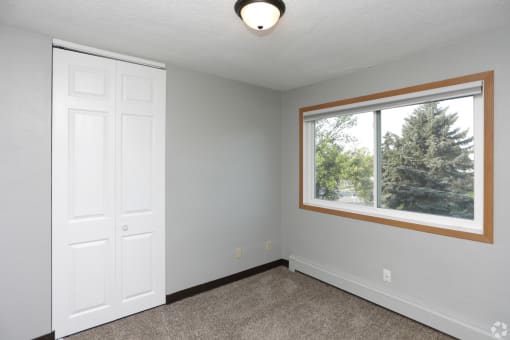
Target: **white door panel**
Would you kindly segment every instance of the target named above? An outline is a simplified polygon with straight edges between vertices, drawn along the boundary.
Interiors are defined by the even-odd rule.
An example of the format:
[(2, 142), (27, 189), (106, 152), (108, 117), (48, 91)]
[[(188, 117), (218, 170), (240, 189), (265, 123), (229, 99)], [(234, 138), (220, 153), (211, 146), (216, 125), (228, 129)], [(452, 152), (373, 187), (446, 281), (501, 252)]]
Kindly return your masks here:
[(165, 250), (164, 211), (165, 71), (58, 49), (54, 49), (53, 99), (52, 172), (53, 312), (53, 327), (58, 338), (164, 303), (165, 295), (164, 266)]
[(164, 199), (165, 177), (164, 171), (165, 119), (165, 73), (159, 70), (119, 61), (117, 68), (117, 104), (116, 125), (118, 150), (116, 156), (118, 189), (116, 194), (118, 230), (117, 239), (117, 257), (120, 262), (120, 269), (117, 276), (122, 287), (121, 308), (124, 316), (165, 302), (165, 259), (164, 255), (165, 239), (164, 235), (165, 207)]
[(53, 279), (52, 283), (53, 299), (53, 323), (58, 337), (96, 325), (98, 319), (109, 320), (114, 318), (113, 307), (115, 302), (114, 275), (114, 218), (114, 142), (115, 94), (114, 87), (115, 61), (55, 49), (53, 83), (52, 199)]

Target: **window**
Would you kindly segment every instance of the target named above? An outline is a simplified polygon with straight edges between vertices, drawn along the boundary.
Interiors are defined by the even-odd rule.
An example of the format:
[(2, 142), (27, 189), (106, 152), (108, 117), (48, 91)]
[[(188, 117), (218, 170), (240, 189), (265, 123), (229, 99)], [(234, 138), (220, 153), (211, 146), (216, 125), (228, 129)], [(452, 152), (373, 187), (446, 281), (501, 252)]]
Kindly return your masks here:
[(493, 237), (493, 71), (441, 81), (300, 109), (300, 208), (450, 236), (491, 243)]

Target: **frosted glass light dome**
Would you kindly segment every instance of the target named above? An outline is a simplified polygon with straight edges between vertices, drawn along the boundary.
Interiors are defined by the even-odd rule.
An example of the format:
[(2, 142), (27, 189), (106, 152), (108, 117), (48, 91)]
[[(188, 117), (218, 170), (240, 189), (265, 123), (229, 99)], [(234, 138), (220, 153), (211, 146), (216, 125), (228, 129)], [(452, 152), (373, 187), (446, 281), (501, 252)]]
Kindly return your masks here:
[(238, 0), (234, 7), (237, 13), (242, 19), (246, 25), (255, 30), (265, 30), (269, 29), (275, 25), (283, 14), (285, 10), (285, 6), (282, 0), (263, 1), (243, 0)]

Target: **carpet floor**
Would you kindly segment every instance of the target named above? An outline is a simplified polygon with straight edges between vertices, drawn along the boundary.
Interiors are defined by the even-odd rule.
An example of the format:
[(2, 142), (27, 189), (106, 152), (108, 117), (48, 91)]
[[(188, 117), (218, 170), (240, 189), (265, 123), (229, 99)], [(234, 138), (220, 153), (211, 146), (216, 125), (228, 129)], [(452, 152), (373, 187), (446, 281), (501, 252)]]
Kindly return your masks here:
[(133, 339), (223, 339), (276, 339), (280, 340), (319, 339), (357, 339), (361, 340), (402, 339), (430, 339), (439, 340), (452, 338), (435, 330), (302, 274), (289, 272), (286, 267), (279, 267), (262, 273), (177, 302), (159, 307), (79, 333), (66, 339), (76, 340), (101, 339), (128, 340)]

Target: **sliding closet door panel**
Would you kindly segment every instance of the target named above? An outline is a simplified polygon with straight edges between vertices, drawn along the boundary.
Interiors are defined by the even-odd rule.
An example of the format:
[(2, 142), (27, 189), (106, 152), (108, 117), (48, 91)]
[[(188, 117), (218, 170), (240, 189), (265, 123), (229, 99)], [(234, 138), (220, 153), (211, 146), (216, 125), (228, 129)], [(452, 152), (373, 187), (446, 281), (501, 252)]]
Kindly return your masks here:
[(165, 300), (165, 205), (164, 197), (165, 183), (165, 71), (118, 61), (117, 70), (116, 138), (118, 147), (116, 159), (117, 169), (116, 178), (118, 187), (116, 205), (118, 231), (117, 236), (118, 279), (121, 287), (121, 310), (124, 315), (163, 304)]
[(54, 48), (53, 95), (52, 205), (53, 225), (52, 235), (53, 249), (53, 324), (57, 338), (115, 319), (113, 308), (117, 299), (114, 287), (115, 260), (114, 164), (115, 120), (115, 61)]

